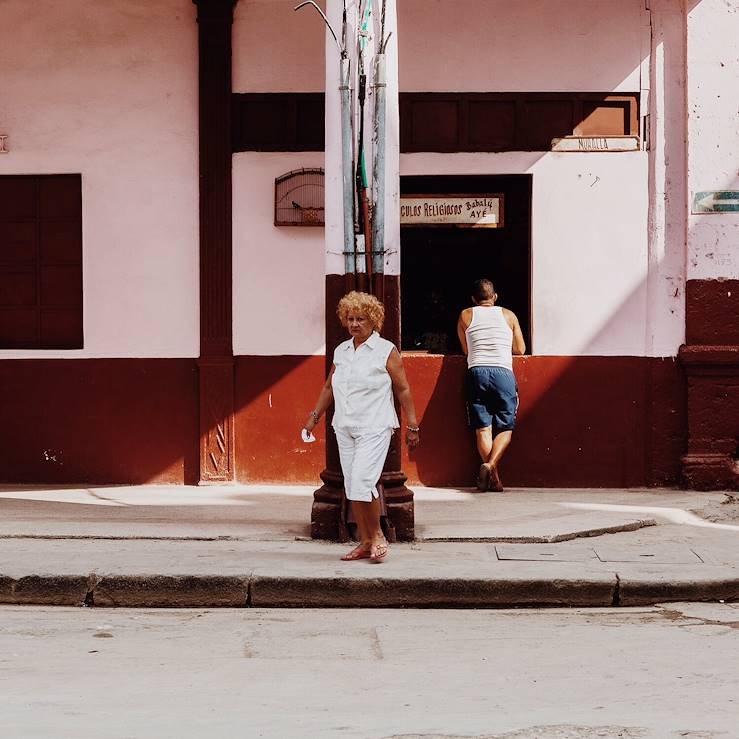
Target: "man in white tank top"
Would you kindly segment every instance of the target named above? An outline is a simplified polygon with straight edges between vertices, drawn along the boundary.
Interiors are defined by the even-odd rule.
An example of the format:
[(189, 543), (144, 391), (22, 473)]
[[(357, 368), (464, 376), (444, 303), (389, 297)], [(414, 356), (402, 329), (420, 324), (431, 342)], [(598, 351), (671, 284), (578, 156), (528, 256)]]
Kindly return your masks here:
[(491, 280), (481, 279), (474, 282), (472, 298), (475, 307), (464, 309), (458, 318), (457, 333), (463, 350), (467, 357), (468, 368), (465, 383), (469, 423), (475, 431), (477, 447), (482, 461), (477, 480), (478, 488), (482, 491), (492, 490), (502, 492), (503, 488), (498, 469), (500, 461), (511, 440), (518, 406), (518, 392), (516, 380), (512, 370), (512, 354), (525, 354), (525, 344), (518, 319), (512, 311), (496, 306), (497, 295)]

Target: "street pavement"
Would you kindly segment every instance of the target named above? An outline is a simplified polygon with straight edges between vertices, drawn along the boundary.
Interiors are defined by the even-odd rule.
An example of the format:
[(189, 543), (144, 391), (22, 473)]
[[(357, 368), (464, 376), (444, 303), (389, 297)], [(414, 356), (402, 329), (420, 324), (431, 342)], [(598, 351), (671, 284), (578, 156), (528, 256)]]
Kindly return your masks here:
[(88, 487), (0, 487), (0, 604), (19, 604), (151, 607), (411, 607), (630, 606), (675, 601), (739, 601), (739, 523), (719, 514), (729, 494), (656, 489), (634, 490), (514, 489), (501, 494), (452, 489), (415, 487), (417, 541), (393, 545), (388, 560), (381, 564), (339, 561), (349, 545), (313, 541), (308, 537), (313, 488), (303, 486), (232, 486), (214, 487), (142, 486)]
[(27, 606), (0, 606), (0, 709), (3, 737), (30, 739), (187, 739), (247, 737), (354, 739), (737, 739), (737, 663), (739, 659), (739, 604), (677, 603), (633, 608), (478, 610), (408, 609), (91, 609)]

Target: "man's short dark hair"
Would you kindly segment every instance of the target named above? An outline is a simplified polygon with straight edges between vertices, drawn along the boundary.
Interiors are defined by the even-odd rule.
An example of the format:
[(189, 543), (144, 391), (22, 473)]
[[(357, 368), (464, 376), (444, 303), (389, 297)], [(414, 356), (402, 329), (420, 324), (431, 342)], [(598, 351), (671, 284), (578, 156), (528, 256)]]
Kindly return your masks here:
[(492, 281), (488, 279), (480, 279), (473, 282), (472, 296), (476, 302), (480, 302), (493, 299), (495, 295), (495, 289)]

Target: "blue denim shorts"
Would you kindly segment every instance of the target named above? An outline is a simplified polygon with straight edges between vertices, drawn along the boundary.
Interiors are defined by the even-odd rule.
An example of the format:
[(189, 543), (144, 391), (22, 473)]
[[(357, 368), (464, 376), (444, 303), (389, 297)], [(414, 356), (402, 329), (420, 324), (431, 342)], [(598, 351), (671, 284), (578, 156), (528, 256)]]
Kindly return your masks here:
[(518, 403), (518, 390), (515, 375), (508, 368), (493, 366), (478, 366), (467, 369), (465, 384), (469, 426), (476, 430), (491, 426), (499, 432), (514, 429)]

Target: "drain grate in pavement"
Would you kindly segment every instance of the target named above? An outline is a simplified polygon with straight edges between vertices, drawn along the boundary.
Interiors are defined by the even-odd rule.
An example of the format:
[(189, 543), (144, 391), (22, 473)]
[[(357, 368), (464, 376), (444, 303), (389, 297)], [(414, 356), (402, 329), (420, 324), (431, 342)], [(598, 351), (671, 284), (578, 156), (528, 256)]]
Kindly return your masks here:
[(591, 547), (567, 547), (560, 544), (554, 545), (520, 544), (499, 544), (495, 546), (497, 558), (502, 561), (541, 561), (574, 562), (597, 561), (596, 555)]
[(594, 546), (595, 553), (600, 561), (612, 563), (620, 562), (628, 563), (663, 564), (667, 565), (678, 564), (701, 564), (704, 560), (688, 547), (682, 546), (658, 546), (639, 547), (619, 546)]

